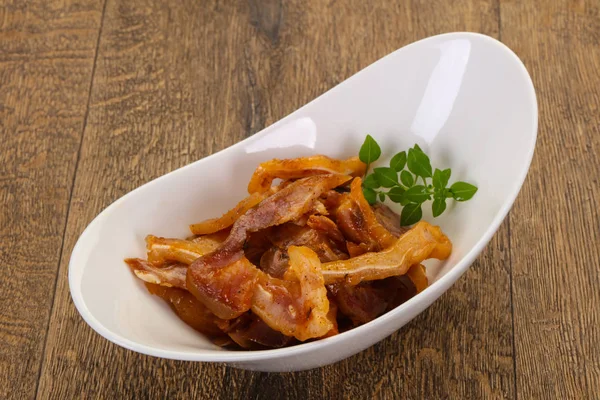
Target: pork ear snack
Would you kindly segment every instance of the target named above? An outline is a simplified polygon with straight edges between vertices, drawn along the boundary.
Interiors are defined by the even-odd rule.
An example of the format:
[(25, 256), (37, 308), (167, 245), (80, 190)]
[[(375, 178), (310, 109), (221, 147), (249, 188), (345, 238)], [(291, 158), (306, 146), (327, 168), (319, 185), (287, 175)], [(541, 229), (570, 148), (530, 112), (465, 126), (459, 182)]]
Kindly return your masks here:
[[(372, 137), (368, 135), (358, 157), (340, 160), (321, 155), (285, 160), (274, 159), (260, 164), (252, 176), (248, 188), (249, 195), (224, 215), (189, 225), (193, 236), (183, 239), (147, 236), (147, 259), (130, 258), (125, 261), (136, 277), (143, 281), (150, 293), (163, 299), (185, 323), (223, 347), (251, 350), (277, 348), (332, 336), (370, 321), (391, 310), (427, 288), (428, 282), (423, 262), (431, 258), (443, 260), (450, 256), (452, 244), (440, 228), (420, 220), (422, 203), (431, 199), (434, 217), (444, 212), (446, 199), (467, 200), (478, 190), (465, 182), (458, 182), (447, 188), (451, 170), (432, 170), (428, 157), (416, 146), (393, 157), (389, 167), (377, 168), (365, 177), (371, 164), (379, 158), (381, 151)], [(403, 206), (400, 216), (381, 202), (387, 198)]]

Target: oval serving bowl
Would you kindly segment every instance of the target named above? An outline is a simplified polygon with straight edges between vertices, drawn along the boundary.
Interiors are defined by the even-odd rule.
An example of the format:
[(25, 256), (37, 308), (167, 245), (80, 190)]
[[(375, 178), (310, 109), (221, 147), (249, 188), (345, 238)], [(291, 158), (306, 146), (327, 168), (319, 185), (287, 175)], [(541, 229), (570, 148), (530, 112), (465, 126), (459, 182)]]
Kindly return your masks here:
[[(514, 53), (501, 43), (487, 36), (470, 33), (452, 33), (427, 38), (400, 49), (374, 63), (280, 121), (236, 145), (149, 182), (116, 201), (96, 217), (82, 234), (72, 252), (69, 268), (69, 284), (74, 303), (86, 322), (104, 338), (129, 349), (153, 356), (182, 360), (226, 363), (242, 368), (266, 371), (287, 371), (314, 368), (344, 359), (376, 343), (400, 328), (431, 304), (463, 274), (489, 241), (510, 209), (526, 176), (535, 146), (537, 130), (537, 104), (532, 82), (523, 64)], [(189, 224), (220, 215), (245, 196), (248, 180), (258, 163), (273, 158), (289, 158), (319, 153), (340, 158), (356, 155), (367, 132), (375, 137), (383, 149), (382, 164), (396, 152), (418, 143), (430, 156), (435, 167), (452, 169), (452, 180), (466, 180), (480, 187), (474, 198), (467, 203), (451, 204), (443, 216), (435, 219), (426, 210), (423, 218), (440, 226), (454, 243), (453, 253), (447, 261), (426, 263), (430, 287), (402, 305), (371, 322), (336, 336), (287, 348), (257, 351), (234, 351), (220, 348), (181, 321), (162, 300), (149, 294), (142, 283), (133, 276), (122, 260), (127, 257), (144, 257), (146, 234), (170, 237), (187, 237)]]

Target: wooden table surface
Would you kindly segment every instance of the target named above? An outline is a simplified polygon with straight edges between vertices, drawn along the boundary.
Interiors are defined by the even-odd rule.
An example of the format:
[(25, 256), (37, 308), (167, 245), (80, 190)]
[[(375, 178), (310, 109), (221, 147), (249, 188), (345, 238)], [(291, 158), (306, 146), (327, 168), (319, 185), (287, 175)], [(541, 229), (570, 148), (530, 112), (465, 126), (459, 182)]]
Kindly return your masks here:
[[(592, 0), (329, 1), (65, 0), (3, 0), (0, 9), (0, 285), (0, 398), (262, 398), (429, 398), (591, 399), (600, 396), (600, 66), (600, 2)], [(84, 323), (70, 299), (67, 278), (68, 259), (77, 237), (97, 213), (120, 196), (154, 178), (224, 148), (264, 128), (386, 54), (420, 38), (449, 31), (477, 31), (502, 40), (521, 57), (535, 81), (540, 111), (538, 142), (529, 175), (510, 214), (486, 250), (452, 289), (403, 329), (368, 350), (334, 365), (298, 373), (253, 373), (217, 365), (164, 360), (129, 352), (103, 339)]]

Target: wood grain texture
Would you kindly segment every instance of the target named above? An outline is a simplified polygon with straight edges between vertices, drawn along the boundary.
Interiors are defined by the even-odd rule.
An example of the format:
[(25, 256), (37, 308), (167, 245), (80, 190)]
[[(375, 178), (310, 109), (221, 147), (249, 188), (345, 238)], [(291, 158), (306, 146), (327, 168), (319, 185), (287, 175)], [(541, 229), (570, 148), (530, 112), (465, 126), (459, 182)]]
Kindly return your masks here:
[(0, 8), (0, 260), (2, 267), (0, 298), (0, 398), (26, 399), (34, 397), (40, 369), (55, 285), (76, 161), (83, 127), (102, 8), (98, 2), (82, 0), (48, 4), (43, 1), (5, 1)]
[(518, 397), (522, 399), (545, 398), (598, 398), (600, 391), (600, 242), (600, 155), (600, 12), (600, 3), (591, 1), (553, 1), (522, 2), (502, 1), (502, 39), (520, 55), (531, 74), (538, 94), (540, 122), (537, 146), (528, 181), (510, 216), (515, 330), (516, 362)]
[[(229, 1), (107, 0), (105, 10), (103, 0), (48, 1), (4, 1), (0, 10), (0, 259), (4, 271), (0, 294), (0, 398), (271, 398), (391, 398), (596, 398), (600, 392), (600, 245), (600, 73), (600, 3), (583, 0), (332, 1), (268, 0)], [(91, 330), (77, 313), (68, 294), (67, 269), (69, 255), (80, 233), (99, 211), (125, 193), (149, 180), (228, 146), (264, 128), (391, 51), (425, 36), (456, 30), (478, 31), (501, 39), (523, 59), (535, 82), (540, 110), (540, 126), (536, 154), (527, 180), (512, 212), (488, 247), (460, 281), (421, 315), (397, 333), (364, 352), (332, 366), (298, 373), (271, 374), (242, 371), (223, 366), (162, 360), (136, 354), (109, 343)]]
[[(493, 1), (464, 1), (451, 6), (443, 2), (366, 4), (362, 1), (318, 3), (292, 2), (222, 2), (200, 7), (197, 2), (125, 1), (109, 0), (100, 45), (90, 109), (65, 237), (66, 255), (85, 226), (105, 206), (135, 187), (173, 169), (232, 144), (270, 124), (386, 54), (417, 39), (446, 30), (477, 30), (498, 37), (497, 7)], [(107, 342), (86, 326), (72, 306), (67, 287), (67, 258), (63, 256), (38, 397), (72, 398), (83, 392), (88, 397), (186, 398), (192, 396), (207, 398), (313, 398), (478, 397), (514, 397), (514, 383), (508, 252), (508, 228), (504, 226), (489, 248), (463, 280), (431, 308), (403, 330), (365, 352), (333, 366), (295, 374), (269, 374), (246, 372), (222, 366), (161, 360), (129, 352)]]

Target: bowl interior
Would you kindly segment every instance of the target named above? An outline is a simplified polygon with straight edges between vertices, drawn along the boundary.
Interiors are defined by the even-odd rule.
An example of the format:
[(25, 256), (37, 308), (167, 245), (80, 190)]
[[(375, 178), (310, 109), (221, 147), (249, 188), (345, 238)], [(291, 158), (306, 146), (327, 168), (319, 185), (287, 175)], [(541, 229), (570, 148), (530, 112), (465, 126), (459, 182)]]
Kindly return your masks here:
[(336, 157), (355, 156), (367, 132), (375, 137), (383, 148), (382, 166), (394, 154), (417, 143), (430, 155), (434, 167), (453, 169), (451, 181), (464, 180), (476, 184), (480, 190), (470, 202), (456, 204), (451, 202), (443, 216), (434, 220), (427, 206), (423, 218), (441, 226), (454, 243), (453, 255), (444, 263), (427, 263), (430, 282), (440, 281), (472, 250), (494, 223), (498, 224), (510, 207), (525, 177), (534, 147), (537, 124), (535, 95), (527, 72), (513, 53), (493, 39), (474, 34), (448, 34), (420, 41), (390, 54), (284, 119), (247, 140), (219, 153), (152, 181), (115, 202), (94, 220), (82, 235), (73, 252), (70, 267), (70, 286), (75, 303), (86, 320), (103, 335), (122, 345), (152, 354), (177, 358), (184, 353), (190, 358), (225, 352), (179, 320), (161, 300), (148, 294), (142, 283), (135, 278), (123, 262), (124, 257), (145, 257), (144, 237), (148, 234), (170, 237), (189, 236), (188, 224), (220, 215), (245, 196), (249, 177), (259, 162), (272, 158), (286, 158), (318, 153)]

